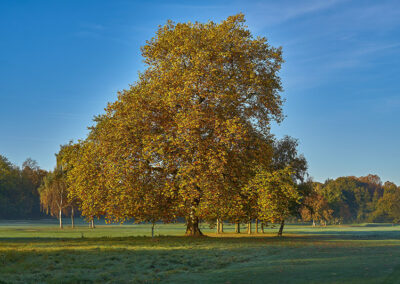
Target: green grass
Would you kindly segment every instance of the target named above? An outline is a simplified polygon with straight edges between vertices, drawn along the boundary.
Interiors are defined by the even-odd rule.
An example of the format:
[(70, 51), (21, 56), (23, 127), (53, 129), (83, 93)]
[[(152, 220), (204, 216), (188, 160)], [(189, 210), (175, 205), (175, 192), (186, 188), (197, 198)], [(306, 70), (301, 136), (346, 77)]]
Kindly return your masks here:
[(57, 229), (55, 222), (32, 222), (24, 223), (0, 222), (0, 282), (41, 283), (150, 283), (158, 282), (169, 283), (400, 283), (400, 226), (369, 224), (349, 226), (333, 226), (312, 228), (308, 226), (292, 225), (287, 226), (283, 238), (274, 237), (278, 228), (267, 229), (265, 234), (261, 234), (249, 236), (245, 234), (234, 235), (232, 226), (225, 226), (226, 233), (219, 237), (204, 225), (203, 229), (209, 236), (204, 238), (183, 238), (184, 224), (156, 225), (156, 234), (161, 236), (150, 239), (150, 225), (100, 225), (94, 230), (81, 226), (75, 229)]

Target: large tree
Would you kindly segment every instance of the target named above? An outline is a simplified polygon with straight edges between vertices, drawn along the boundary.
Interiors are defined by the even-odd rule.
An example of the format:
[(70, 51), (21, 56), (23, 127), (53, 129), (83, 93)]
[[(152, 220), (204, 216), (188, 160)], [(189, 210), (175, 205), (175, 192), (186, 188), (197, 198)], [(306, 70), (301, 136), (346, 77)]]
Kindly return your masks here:
[[(104, 182), (89, 181), (95, 193), (89, 198), (100, 204), (102, 213), (114, 220), (123, 220), (144, 213), (140, 206), (155, 208), (149, 214), (161, 219), (169, 219), (181, 216), (187, 219), (187, 235), (200, 236), (199, 219), (213, 218), (218, 214), (228, 214), (220, 210), (209, 210), (221, 206), (221, 200), (231, 198), (240, 199), (240, 190), (254, 173), (254, 165), (269, 166), (272, 154), (269, 129), (271, 120), (282, 121), (281, 83), (278, 74), (282, 62), (281, 49), (270, 46), (265, 38), (254, 38), (245, 25), (244, 16), (240, 14), (229, 18), (219, 23), (174, 23), (170, 21), (158, 29), (157, 33), (142, 49), (146, 69), (129, 90), (121, 91), (117, 101), (109, 105), (104, 116), (98, 118), (87, 142), (94, 158), (91, 165), (80, 163), (81, 168), (96, 167), (93, 163), (100, 165), (98, 174), (89, 178), (100, 180)], [(84, 181), (78, 176), (86, 171), (75, 171), (73, 180)], [(232, 212), (237, 211), (237, 203), (231, 202)], [(156, 206), (155, 199), (163, 205)], [(105, 202), (97, 200), (105, 196)]]

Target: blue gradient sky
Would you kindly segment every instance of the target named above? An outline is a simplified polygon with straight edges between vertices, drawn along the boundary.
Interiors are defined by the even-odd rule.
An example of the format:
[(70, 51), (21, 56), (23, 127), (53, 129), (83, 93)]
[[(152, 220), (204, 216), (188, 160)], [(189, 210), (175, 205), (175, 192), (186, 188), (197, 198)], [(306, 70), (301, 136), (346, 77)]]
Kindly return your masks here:
[(278, 137), (287, 134), (300, 139), (300, 149), (309, 161), (309, 173), (318, 181), (345, 175), (364, 175), (375, 172), (384, 180), (391, 180), (400, 185), (400, 55), (400, 5), (398, 1), (328, 1), (192, 1), (23, 1), (0, 0), (0, 153), (19, 166), (28, 157), (35, 159), (44, 169), (52, 169), (59, 146), (73, 139), (85, 138), (92, 117), (102, 112), (107, 103), (115, 100), (117, 91), (126, 88), (136, 80), (138, 71), (144, 69), (139, 49), (168, 18), (177, 21), (220, 21), (230, 15), (243, 12), (254, 35), (266, 36), (272, 45), (283, 47), (285, 62), (281, 75), (283, 80), (286, 118), (282, 125), (272, 127)]

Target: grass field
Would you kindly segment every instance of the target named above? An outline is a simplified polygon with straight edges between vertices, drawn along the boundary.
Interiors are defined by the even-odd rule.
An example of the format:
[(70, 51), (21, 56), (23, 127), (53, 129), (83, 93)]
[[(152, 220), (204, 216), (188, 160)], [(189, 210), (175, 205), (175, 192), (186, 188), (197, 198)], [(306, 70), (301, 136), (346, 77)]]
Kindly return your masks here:
[(152, 283), (156, 282), (173, 283), (400, 283), (400, 226), (369, 224), (349, 226), (333, 226), (312, 228), (308, 226), (287, 225), (283, 238), (275, 237), (277, 228), (267, 229), (265, 234), (251, 235), (233, 233), (233, 226), (225, 226), (226, 233), (218, 236), (204, 225), (203, 231), (209, 236), (204, 238), (184, 238), (184, 224), (156, 225), (156, 238), (149, 237), (151, 230), (149, 225), (98, 225), (94, 231), (81, 224), (75, 229), (57, 229), (56, 221), (44, 222), (0, 222), (0, 283)]

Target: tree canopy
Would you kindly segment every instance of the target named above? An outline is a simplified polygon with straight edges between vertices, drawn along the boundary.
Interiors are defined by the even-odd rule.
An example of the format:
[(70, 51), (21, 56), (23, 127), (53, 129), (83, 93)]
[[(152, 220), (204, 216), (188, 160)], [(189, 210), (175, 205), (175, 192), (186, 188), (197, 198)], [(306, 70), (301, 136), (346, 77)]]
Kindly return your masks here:
[[(97, 212), (106, 215), (109, 219), (121, 221), (134, 217), (140, 220), (148, 220), (142, 214), (152, 208), (146, 216), (152, 215), (156, 219), (171, 219), (180, 216), (187, 219), (187, 234), (199, 236), (198, 219), (212, 216), (210, 208), (220, 208), (219, 200), (240, 195), (240, 191), (254, 174), (254, 165), (261, 165), (270, 169), (273, 152), (270, 121), (282, 121), (281, 83), (278, 74), (283, 61), (280, 48), (271, 47), (265, 38), (254, 38), (244, 23), (244, 16), (240, 14), (228, 18), (220, 23), (174, 23), (170, 21), (158, 29), (157, 34), (142, 47), (142, 54), (147, 67), (130, 89), (120, 92), (117, 101), (108, 105), (105, 114), (97, 118), (89, 136), (81, 145), (79, 154), (74, 161), (76, 169), (69, 174), (72, 187), (72, 195), (91, 194), (81, 199), (81, 205), (91, 200), (99, 206)], [(88, 208), (81, 206), (82, 214), (92, 214)]]

